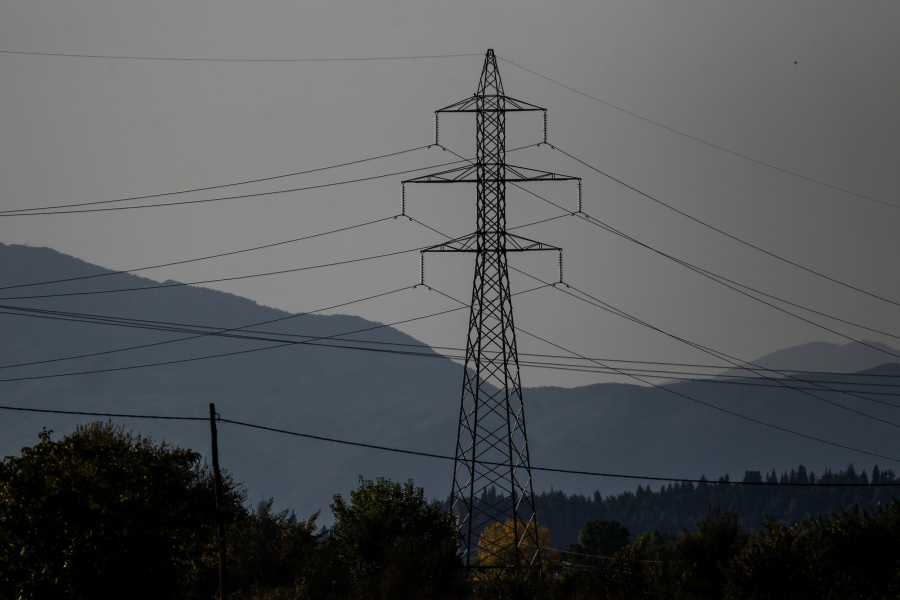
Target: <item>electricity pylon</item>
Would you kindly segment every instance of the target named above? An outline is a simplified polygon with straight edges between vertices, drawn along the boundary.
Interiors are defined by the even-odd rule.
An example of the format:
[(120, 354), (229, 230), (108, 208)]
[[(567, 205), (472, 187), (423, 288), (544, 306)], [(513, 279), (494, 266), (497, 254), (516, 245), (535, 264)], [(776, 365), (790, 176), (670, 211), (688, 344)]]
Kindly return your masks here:
[[(508, 252), (557, 251), (561, 249), (506, 232), (506, 183), (580, 179), (506, 164), (505, 116), (508, 111), (543, 111), (546, 142), (546, 109), (505, 96), (494, 52), (488, 49), (477, 91), (473, 96), (435, 112), (435, 136), (437, 144), (439, 113), (476, 113), (477, 130), (477, 159), (468, 165), (405, 181), (409, 183), (473, 182), (477, 184), (477, 232), (426, 249), (422, 252), (472, 252), (476, 257), (452, 493), (452, 512), (457, 516), (463, 536), (463, 551), (468, 565), (478, 552), (483, 561), (499, 568), (540, 566), (540, 556), (532, 481), (507, 262)], [(511, 531), (494, 545), (478, 538), (483, 530), (495, 523), (510, 523)]]

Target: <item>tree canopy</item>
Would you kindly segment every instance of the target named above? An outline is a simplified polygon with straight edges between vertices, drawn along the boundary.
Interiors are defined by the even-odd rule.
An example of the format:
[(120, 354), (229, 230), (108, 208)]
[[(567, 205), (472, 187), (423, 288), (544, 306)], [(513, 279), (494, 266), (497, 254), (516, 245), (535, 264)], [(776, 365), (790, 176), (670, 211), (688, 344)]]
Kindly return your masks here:
[(449, 596), (462, 589), (462, 564), (458, 553), (460, 538), (454, 517), (441, 509), (439, 504), (427, 502), (423, 489), (414, 486), (412, 480), (402, 485), (383, 478), (368, 480), (360, 479), (360, 488), (351, 492), (349, 504), (338, 493), (331, 507), (335, 520), (331, 533), (334, 553), (351, 578), (348, 583), (361, 598), (428, 598)]
[[(39, 445), (23, 449), (21, 457), (7, 457), (0, 465), (0, 594), (10, 598), (119, 598), (126, 597), (185, 598), (204, 586), (205, 558), (213, 553), (216, 517), (212, 476), (196, 452), (135, 435), (109, 423), (91, 423), (54, 442), (49, 431), (41, 432)], [(238, 512), (245, 496), (226, 474), (225, 497), (231, 512)]]

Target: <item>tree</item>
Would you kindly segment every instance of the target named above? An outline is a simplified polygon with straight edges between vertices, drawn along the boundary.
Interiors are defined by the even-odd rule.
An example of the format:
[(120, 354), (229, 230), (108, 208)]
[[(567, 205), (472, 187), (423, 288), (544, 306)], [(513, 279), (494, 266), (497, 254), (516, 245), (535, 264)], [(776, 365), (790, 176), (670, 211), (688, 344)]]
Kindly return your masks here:
[(423, 489), (415, 487), (411, 479), (402, 485), (383, 478), (374, 481), (360, 479), (360, 487), (352, 492), (349, 505), (338, 493), (331, 508), (336, 522), (331, 531), (334, 556), (345, 568), (350, 577), (347, 585), (354, 589), (354, 597), (403, 599), (449, 597), (463, 589), (464, 576), (458, 551), (461, 538), (454, 517), (425, 499)]
[[(272, 510), (274, 499), (258, 503), (255, 511), (246, 518), (234, 524), (227, 533), (229, 570), (228, 575), (230, 589), (241, 589), (245, 594), (257, 594), (275, 590), (283, 590), (296, 594), (307, 592), (321, 583), (318, 576), (325, 566), (319, 548), (321, 532), (315, 523), (320, 513), (316, 512), (306, 521), (298, 521), (293, 512), (286, 510), (279, 512)], [(232, 595), (234, 599), (244, 595)]]
[(686, 530), (672, 547), (667, 558), (657, 565), (655, 584), (659, 592), (669, 597), (702, 600), (718, 600), (723, 597), (728, 565), (742, 549), (747, 538), (736, 513), (731, 509), (724, 511), (709, 504), (707, 518), (697, 522), (698, 533), (694, 534)]
[[(214, 586), (215, 505), (211, 472), (194, 452), (164, 443), (157, 445), (108, 422), (79, 426), (75, 432), (53, 443), (50, 430), (41, 432), (39, 445), (23, 449), (21, 457), (7, 457), (0, 465), (0, 597), (29, 599), (50, 598), (189, 598), (193, 592), (208, 596), (203, 586)], [(242, 510), (243, 492), (225, 473), (225, 499), (232, 518)]]
[[(587, 521), (578, 536), (578, 543), (570, 545), (569, 549), (573, 554), (572, 558), (577, 559), (582, 558), (586, 560), (576, 560), (592, 564), (597, 562), (596, 556), (610, 558), (625, 547), (630, 537), (630, 532), (617, 521), (605, 519)], [(588, 556), (579, 557), (580, 553)]]
[[(528, 540), (533, 539), (529, 532), (534, 531), (535, 523), (531, 522), (526, 525), (527, 530), (523, 532), (521, 523), (517, 533), (514, 528), (515, 524), (512, 519), (507, 519), (504, 523), (496, 522), (490, 525), (482, 534), (478, 542), (479, 560), (479, 566), (500, 567), (516, 565), (516, 532), (523, 544), (531, 544)], [(545, 569), (555, 567), (560, 561), (557, 552), (550, 551), (552, 540), (549, 530), (546, 526), (537, 525), (537, 532), (538, 545), (541, 550), (541, 566)], [(524, 547), (523, 555), (530, 556), (536, 548)]]

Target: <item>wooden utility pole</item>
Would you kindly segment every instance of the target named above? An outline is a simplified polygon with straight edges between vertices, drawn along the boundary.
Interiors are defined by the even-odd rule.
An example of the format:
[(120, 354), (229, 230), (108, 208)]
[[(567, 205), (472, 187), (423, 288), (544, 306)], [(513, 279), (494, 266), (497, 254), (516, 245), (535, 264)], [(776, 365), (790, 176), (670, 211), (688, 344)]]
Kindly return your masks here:
[(217, 535), (218, 541), (219, 565), (219, 600), (227, 600), (226, 583), (226, 557), (225, 526), (222, 482), (219, 465), (217, 440), (216, 417), (215, 407), (214, 403), (209, 403), (212, 453), (212, 460), (214, 475), (215, 502), (217, 515), (218, 527)]

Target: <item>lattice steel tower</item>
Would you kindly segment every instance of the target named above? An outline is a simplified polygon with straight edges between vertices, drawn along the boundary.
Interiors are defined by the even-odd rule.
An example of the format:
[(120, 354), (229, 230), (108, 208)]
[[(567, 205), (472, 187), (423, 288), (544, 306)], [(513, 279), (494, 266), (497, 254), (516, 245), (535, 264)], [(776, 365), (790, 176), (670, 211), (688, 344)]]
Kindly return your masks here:
[[(519, 567), (539, 565), (537, 528), (507, 261), (508, 252), (552, 250), (561, 253), (561, 249), (506, 232), (506, 183), (554, 180), (579, 180), (575, 178), (506, 164), (506, 113), (516, 111), (542, 111), (545, 119), (544, 139), (546, 143), (546, 109), (505, 96), (493, 50), (488, 50), (476, 95), (435, 112), (435, 143), (438, 143), (439, 113), (476, 113), (477, 128), (477, 159), (469, 165), (405, 181), (409, 183), (473, 182), (477, 184), (477, 232), (429, 248), (424, 252), (473, 252), (476, 258), (452, 493), (452, 510), (460, 520), (465, 556), (495, 556), (494, 566)], [(484, 539), (479, 547), (479, 533), (495, 522), (512, 524), (506, 540), (488, 547)]]

